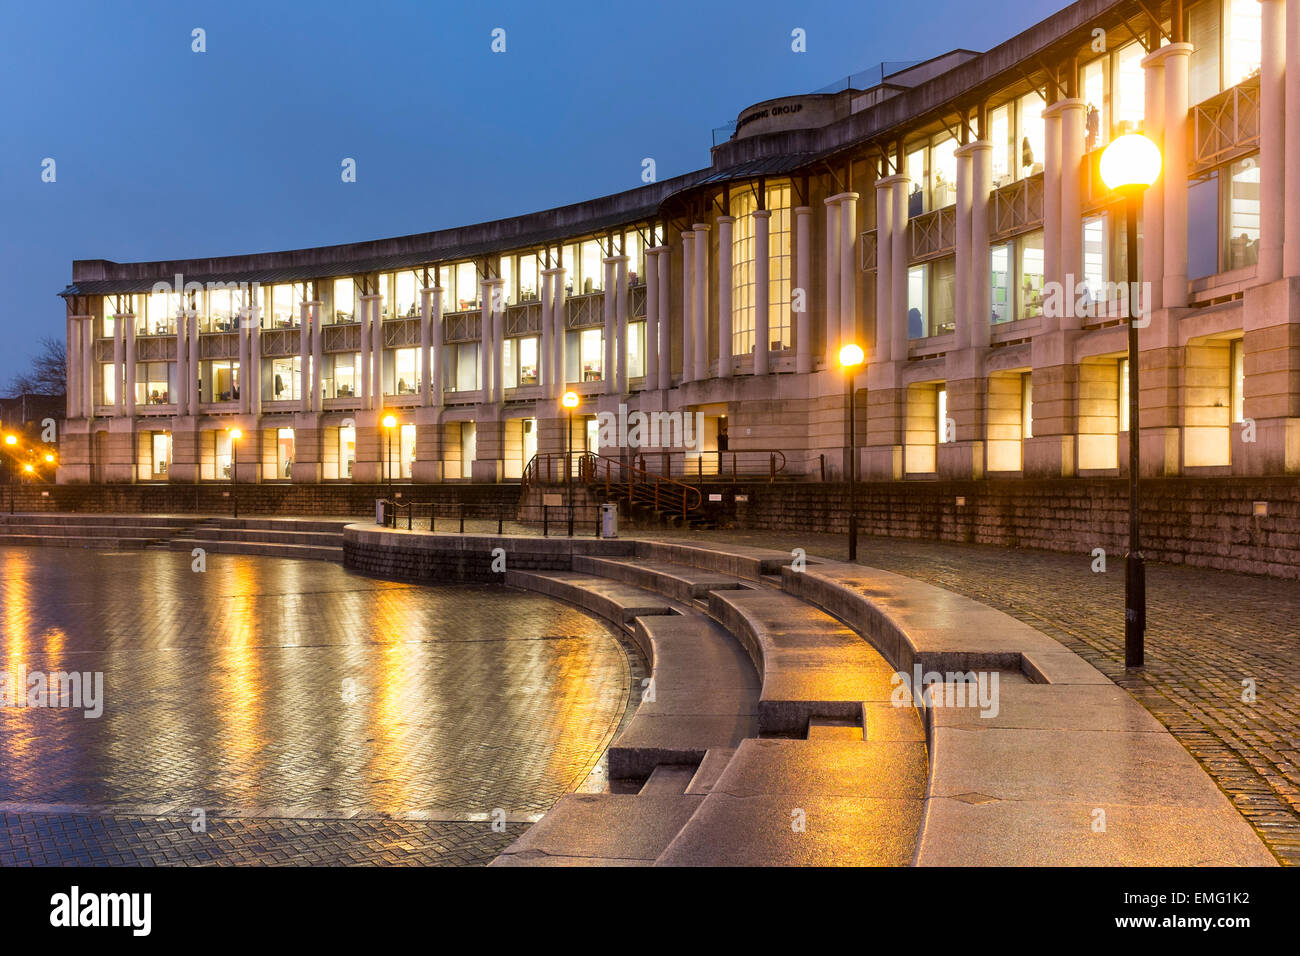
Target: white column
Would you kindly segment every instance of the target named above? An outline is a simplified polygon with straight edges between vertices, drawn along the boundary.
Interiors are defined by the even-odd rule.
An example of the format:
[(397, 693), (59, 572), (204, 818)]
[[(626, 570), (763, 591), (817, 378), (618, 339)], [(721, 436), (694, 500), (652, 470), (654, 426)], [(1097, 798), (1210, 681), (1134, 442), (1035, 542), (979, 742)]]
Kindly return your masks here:
[(310, 301), (304, 300), (300, 305), (300, 341), (299, 346), (300, 368), (300, 392), (299, 409), (300, 413), (309, 413), (312, 409), (311, 376), (311, 325), (312, 307)]
[(840, 323), (842, 343), (858, 341), (857, 316), (857, 277), (859, 270), (857, 259), (857, 206), (860, 196), (855, 192), (841, 193), (840, 292)]
[(538, 382), (543, 396), (550, 397), (553, 391), (554, 369), (553, 353), (554, 351), (553, 330), (552, 270), (544, 267), (541, 271), (541, 333)]
[(493, 327), (491, 293), (492, 288), (490, 279), (483, 279), (480, 284), (480, 296), (481, 300), (480, 311), (480, 386), (483, 403), (490, 403), (493, 399), (494, 390), (492, 382), (493, 357)]
[(1289, 105), (1285, 138), (1284, 212), (1284, 274), (1289, 277), (1300, 276), (1300, 65), (1300, 28), (1300, 0), (1286, 0), (1285, 26), (1286, 30), (1285, 59), (1293, 68), (1285, 70), (1285, 102)]
[(188, 378), (188, 349), (187, 342), (188, 322), (187, 311), (183, 308), (178, 311), (176, 319), (175, 348), (176, 370), (176, 387), (169, 396), (170, 401), (176, 405), (177, 416), (188, 415), (188, 390), (186, 386)]
[(65, 383), (66, 417), (70, 419), (78, 417), (80, 410), (80, 382), (78, 368), (80, 349), (80, 323), (76, 317), (68, 315), (66, 319), (66, 348)]
[(1287, 118), (1286, 101), (1286, 15), (1285, 0), (1260, 0), (1262, 10), (1259, 124), (1260, 150), (1259, 157), (1260, 179), (1260, 239), (1257, 276), (1260, 282), (1271, 282), (1283, 276), (1284, 211)]
[(135, 390), (136, 380), (136, 317), (133, 313), (128, 319), (125, 331), (125, 371), (126, 379), (124, 411), (127, 416), (134, 416), (136, 400)]
[(628, 270), (629, 256), (620, 254), (615, 261), (615, 273), (616, 295), (615, 309), (616, 327), (615, 360), (617, 376), (615, 386), (616, 393), (625, 395), (629, 390), (627, 359), (629, 291), (628, 286)]
[(360, 295), (359, 317), (361, 324), (360, 328), (361, 366), (361, 407), (369, 410), (372, 406), (371, 372), (372, 370), (371, 349), (373, 338), (371, 330), (371, 312), (369, 302), (375, 297), (367, 295)]
[(241, 400), (247, 394), (247, 412), (256, 415), (261, 414), (261, 396), (260, 392), (261, 374), (260, 334), (261, 330), (262, 309), (254, 302), (251, 308), (252, 320), (249, 329), (249, 367), (245, 382), (241, 386)]
[(909, 355), (908, 309), (908, 271), (909, 251), (908, 246), (909, 198), (908, 189), (911, 181), (903, 174), (891, 178), (893, 212), (891, 216), (891, 308), (892, 336), (891, 353), (894, 361), (905, 361)]
[(717, 269), (718, 335), (719, 377), (731, 377), (733, 370), (733, 301), (732, 297), (733, 243), (733, 233), (734, 217), (728, 215), (717, 218), (719, 248)]
[(1187, 133), (1189, 56), (1193, 48), (1190, 43), (1175, 43), (1162, 48), (1165, 57), (1164, 160), (1164, 284), (1163, 305), (1168, 308), (1186, 307), (1188, 301), (1188, 271), (1187, 238), (1188, 220)]
[(99, 371), (95, 346), (95, 329), (93, 316), (85, 322), (83, 342), (83, 382), (82, 393), (84, 414), (88, 419), (94, 416), (95, 379)]
[[(1153, 311), (1161, 308), (1163, 303), (1164, 237), (1163, 213), (1164, 171), (1162, 167), (1160, 179), (1144, 192), (1142, 218), (1143, 225), (1142, 246), (1142, 282), (1150, 291), (1149, 309)], [(1158, 50), (1142, 59), (1145, 77), (1143, 133), (1159, 147), (1163, 156), (1164, 120), (1164, 57)]]
[(824, 201), (826, 209), (826, 237), (825, 324), (826, 369), (837, 368), (837, 357), (841, 342), (840, 301), (841, 296), (840, 273), (841, 264), (840, 245), (842, 234), (840, 223), (841, 209), (836, 197), (830, 197)]
[[(1049, 105), (1043, 112), (1045, 127), (1044, 164), (1043, 181), (1044, 185), (1043, 216), (1044, 250), (1044, 282), (1059, 283), (1063, 281), (1061, 265), (1061, 127), (1060, 112)], [(1059, 327), (1059, 318), (1051, 318), (1044, 316), (1042, 329), (1049, 331)]]
[(440, 286), (434, 286), (431, 290), (432, 294), (430, 328), (432, 370), (430, 377), (430, 399), (433, 407), (443, 406), (445, 350), (443, 346), (443, 309), (444, 289)]
[(618, 388), (615, 359), (616, 345), (616, 304), (615, 257), (603, 257), (603, 340), (602, 391), (606, 394), (613, 394)]
[(970, 322), (970, 291), (972, 260), (971, 231), (973, 175), (971, 150), (969, 144), (958, 148), (955, 153), (956, 169), (955, 240), (954, 310), (955, 318), (955, 343), (958, 350), (969, 347), (971, 335)]
[(876, 240), (876, 307), (875, 362), (889, 362), (892, 356), (893, 322), (892, 289), (893, 177), (885, 177), (876, 181), (877, 217)]
[(752, 371), (755, 376), (766, 375), (769, 370), (770, 320), (770, 210), (760, 209), (753, 212), (753, 223), (755, 254), (754, 265), (755, 280), (754, 297), (754, 345)]
[(646, 248), (645, 257), (646, 267), (646, 324), (645, 347), (645, 389), (650, 390), (658, 389), (659, 367), (659, 321), (658, 310), (660, 282), (658, 272), (659, 247)]
[(659, 291), (659, 373), (658, 386), (665, 391), (671, 387), (671, 322), (670, 299), (671, 292), (670, 281), (671, 262), (669, 249), (666, 245), (659, 248), (657, 257), (658, 261)]
[(435, 288), (428, 287), (420, 289), (420, 403), (423, 408), (431, 406), (432, 384), (432, 357), (431, 298)]
[(969, 328), (966, 344), (978, 348), (985, 348), (990, 344), (991, 299), (990, 281), (991, 273), (989, 231), (989, 199), (992, 188), (992, 144), (986, 141), (971, 143), (971, 238), (969, 300), (968, 304)]
[[(1060, 270), (1065, 284), (1065, 296), (1067, 303), (1074, 300), (1076, 286), (1082, 275), (1082, 191), (1081, 172), (1083, 159), (1087, 104), (1083, 99), (1074, 98), (1061, 101), (1054, 107), (1060, 112), (1061, 168)], [(1081, 327), (1081, 318), (1071, 306), (1062, 319), (1062, 328), (1075, 329)]]
[(566, 389), (567, 383), (566, 355), (567, 333), (566, 270), (562, 267), (557, 267), (553, 274), (553, 311), (554, 331), (553, 335), (555, 352), (553, 357), (555, 372), (554, 384), (551, 399), (558, 400)]
[(125, 373), (125, 349), (124, 340), (126, 324), (133, 320), (133, 316), (119, 314), (114, 316), (114, 345), (113, 356), (114, 374), (113, 372), (115, 414), (119, 416), (124, 413), (125, 403), (125, 398), (123, 385)]
[(682, 282), (683, 304), (681, 329), (682, 345), (682, 369), (681, 380), (682, 384), (694, 380), (694, 252), (695, 234), (691, 230), (681, 232), (682, 250)]
[(708, 224), (696, 223), (694, 227), (695, 232), (694, 255), (694, 350), (693, 355), (695, 380), (703, 380), (709, 377), (708, 348), (707, 332), (708, 328)]
[(381, 295), (376, 295), (371, 303), (372, 323), (372, 343), (371, 348), (372, 370), (371, 380), (372, 390), (372, 408), (378, 410), (384, 409), (384, 384), (383, 379), (384, 335)]
[(185, 384), (185, 389), (188, 396), (188, 415), (196, 415), (200, 414), (200, 388), (199, 384), (200, 348), (200, 338), (198, 312), (194, 310), (188, 316), (186, 320), (188, 325), (187, 342), (189, 353), (188, 371), (189, 377)]
[(504, 324), (505, 278), (497, 277), (492, 280), (493, 350), (493, 401), (498, 404), (504, 402)]
[(310, 343), (312, 360), (310, 382), (311, 396), (309, 408), (318, 412), (324, 410), (322, 392), (323, 362), (323, 345), (322, 310), (323, 303), (320, 299), (309, 302), (311, 330)]
[[(795, 240), (796, 244), (795, 275), (796, 289), (801, 291), (802, 311), (792, 311), (791, 320), (794, 324), (796, 343), (796, 371), (801, 374), (810, 373), (813, 369), (811, 315), (809, 307), (812, 261), (811, 234), (811, 207), (799, 206), (794, 209)], [(792, 310), (796, 304), (792, 295)]]

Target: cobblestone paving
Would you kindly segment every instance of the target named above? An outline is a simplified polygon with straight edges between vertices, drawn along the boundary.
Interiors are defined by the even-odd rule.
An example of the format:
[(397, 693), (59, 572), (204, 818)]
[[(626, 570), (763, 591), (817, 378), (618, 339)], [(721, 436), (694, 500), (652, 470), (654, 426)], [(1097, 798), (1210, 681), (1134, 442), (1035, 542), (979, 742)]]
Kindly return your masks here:
[[(1155, 715), (1196, 757), (1284, 864), (1300, 865), (1300, 590), (1294, 582), (1169, 565), (1147, 564), (1148, 619), (1145, 668), (1130, 675), (1124, 668), (1124, 583), (1122, 554), (1108, 555), (1107, 573), (1092, 573), (1092, 554), (1076, 555), (863, 536), (859, 544), (859, 563), (917, 578), (967, 596), (1017, 617), (1071, 648), (1126, 689)], [(847, 545), (844, 536), (766, 532), (708, 531), (698, 536), (772, 548), (803, 547), (809, 554), (847, 561)], [(1243, 701), (1244, 680), (1254, 680), (1256, 700)]]
[[(533, 594), (498, 589), (416, 587), (359, 577), (327, 563), (210, 554), (205, 575), (192, 572), (188, 554), (0, 548), (0, 672), (103, 672), (103, 715), (93, 720), (74, 708), (0, 707), (0, 862), (486, 863), (565, 792), (590, 785), (640, 674), (611, 629), (576, 610)], [(189, 827), (194, 808), (208, 814), (208, 832), (194, 835)], [(505, 833), (493, 832), (489, 816), (498, 809), (509, 823)]]

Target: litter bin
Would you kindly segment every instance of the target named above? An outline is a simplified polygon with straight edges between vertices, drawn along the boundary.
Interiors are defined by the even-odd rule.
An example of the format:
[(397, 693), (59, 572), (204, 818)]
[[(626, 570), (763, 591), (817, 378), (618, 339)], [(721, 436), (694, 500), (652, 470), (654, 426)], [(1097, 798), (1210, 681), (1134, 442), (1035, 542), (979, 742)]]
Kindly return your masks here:
[(387, 526), (386, 500), (382, 499), (375, 499), (376, 517), (376, 524), (382, 526)]
[(618, 507), (616, 503), (610, 502), (601, 504), (601, 538), (616, 538), (618, 527)]

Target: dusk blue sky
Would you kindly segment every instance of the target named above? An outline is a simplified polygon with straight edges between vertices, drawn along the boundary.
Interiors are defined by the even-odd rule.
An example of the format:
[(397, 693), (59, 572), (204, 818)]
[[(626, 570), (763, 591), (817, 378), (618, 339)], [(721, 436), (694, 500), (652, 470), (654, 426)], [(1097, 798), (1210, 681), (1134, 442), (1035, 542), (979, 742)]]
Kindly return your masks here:
[[(382, 238), (499, 218), (617, 192), (640, 184), (641, 158), (654, 157), (660, 180), (708, 165), (712, 131), (756, 100), (810, 91), (881, 62), (927, 58), (958, 46), (982, 51), (1018, 33), (1064, 4), (1039, 0), (932, 0), (925, 4), (752, 0), (746, 2), (448, 3), (381, 0), (292, 4), (275, 0), (5, 3), (0, 4), (0, 98), (5, 125), (0, 153), (0, 276), (6, 304), (1, 313), (0, 387), (25, 366), (41, 335), (64, 336), (64, 308), (56, 293), (70, 281), (72, 259), (146, 260), (236, 254)], [(358, 182), (340, 182), (342, 158), (357, 159)], [(191, 53), (191, 30), (206, 29), (207, 53)], [(791, 52), (791, 30), (807, 30), (807, 53)], [(490, 52), (494, 27), (507, 30), (507, 52)], [(56, 160), (57, 182), (41, 182), (41, 162)]]

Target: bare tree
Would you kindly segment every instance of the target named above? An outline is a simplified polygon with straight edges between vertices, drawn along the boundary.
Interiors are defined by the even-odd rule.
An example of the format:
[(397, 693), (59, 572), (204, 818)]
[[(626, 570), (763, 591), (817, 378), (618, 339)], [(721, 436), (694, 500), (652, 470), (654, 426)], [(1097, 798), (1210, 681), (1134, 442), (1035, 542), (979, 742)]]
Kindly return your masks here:
[(62, 340), (47, 336), (40, 340), (40, 349), (33, 361), (30, 370), (12, 377), (7, 388), (12, 395), (30, 394), (43, 395), (55, 395), (64, 394), (66, 387), (66, 347)]

